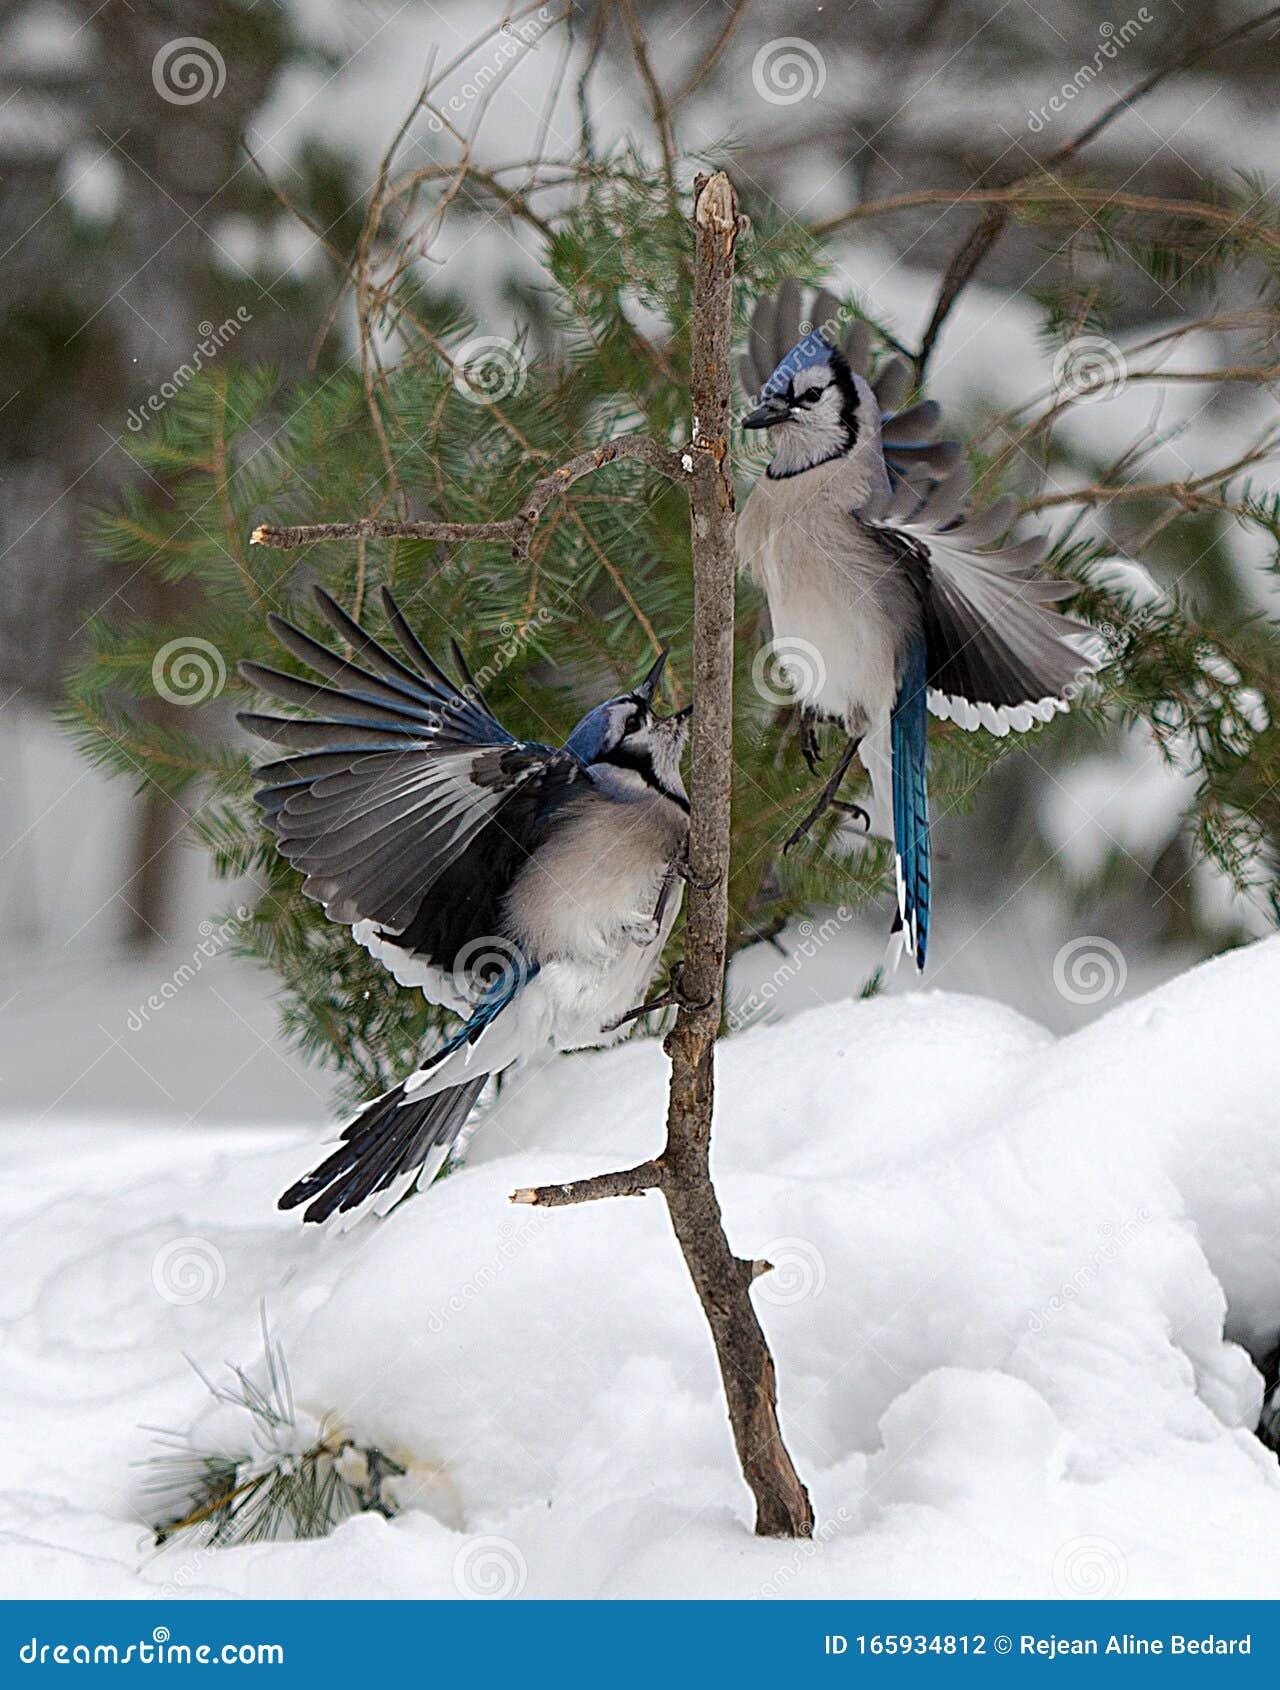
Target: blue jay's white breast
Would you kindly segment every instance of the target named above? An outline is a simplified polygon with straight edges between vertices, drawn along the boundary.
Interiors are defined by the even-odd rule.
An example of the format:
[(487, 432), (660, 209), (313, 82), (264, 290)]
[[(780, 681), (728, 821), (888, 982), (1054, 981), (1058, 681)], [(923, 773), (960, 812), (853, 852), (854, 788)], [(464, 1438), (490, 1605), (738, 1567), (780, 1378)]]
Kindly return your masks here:
[(602, 1042), (603, 1026), (643, 1002), (679, 907), (680, 897), (672, 896), (660, 925), (652, 920), (668, 865), (681, 851), (686, 827), (686, 815), (676, 804), (644, 787), (638, 776), (622, 776), (641, 789), (634, 802), (618, 803), (591, 794), (577, 801), (557, 829), (520, 872), (507, 898), (507, 927), (541, 971), (527, 990), (546, 996), (551, 1011), (553, 1041), (563, 1049)]
[(844, 720), (852, 733), (859, 733), (893, 705), (898, 652), (918, 624), (919, 610), (898, 565), (860, 531), (851, 515), (868, 493), (855, 461), (844, 457), (784, 479), (759, 478), (738, 520), (737, 543), (740, 562), (767, 595), (773, 636), (800, 701), (823, 714)]

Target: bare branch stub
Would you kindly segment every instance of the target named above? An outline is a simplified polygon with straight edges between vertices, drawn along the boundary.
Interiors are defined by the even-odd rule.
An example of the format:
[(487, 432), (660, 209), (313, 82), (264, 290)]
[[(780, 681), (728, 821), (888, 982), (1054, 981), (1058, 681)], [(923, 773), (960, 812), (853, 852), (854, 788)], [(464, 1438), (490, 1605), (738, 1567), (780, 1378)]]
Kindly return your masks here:
[(662, 1186), (664, 1175), (662, 1160), (657, 1158), (631, 1168), (556, 1185), (522, 1188), (512, 1193), (510, 1201), (517, 1204), (542, 1207), (561, 1207), (617, 1196), (638, 1196)]

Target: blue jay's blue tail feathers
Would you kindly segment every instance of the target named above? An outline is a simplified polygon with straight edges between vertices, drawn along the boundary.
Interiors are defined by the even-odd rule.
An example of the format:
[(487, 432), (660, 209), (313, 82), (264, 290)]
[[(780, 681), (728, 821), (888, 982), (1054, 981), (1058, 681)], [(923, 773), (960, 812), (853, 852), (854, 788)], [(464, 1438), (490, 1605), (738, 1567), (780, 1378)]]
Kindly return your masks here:
[(413, 1189), (429, 1184), (441, 1167), (492, 1073), (506, 1064), (485, 1065), (456, 1084), (431, 1086), (431, 1076), (452, 1057), (469, 1053), (535, 970), (513, 969), (493, 986), (468, 1022), (411, 1077), (364, 1106), (343, 1131), (341, 1145), (322, 1164), (294, 1184), (277, 1201), (283, 1211), (305, 1204), (304, 1222), (324, 1222), (335, 1214), (351, 1214), (377, 1197), (383, 1211)]
[(927, 799), (928, 719), (926, 647), (923, 638), (917, 638), (908, 655), (891, 715), (892, 781), (898, 914), (894, 931), (901, 927), (906, 947), (916, 959), (917, 968), (923, 971), (928, 941), (931, 861)]

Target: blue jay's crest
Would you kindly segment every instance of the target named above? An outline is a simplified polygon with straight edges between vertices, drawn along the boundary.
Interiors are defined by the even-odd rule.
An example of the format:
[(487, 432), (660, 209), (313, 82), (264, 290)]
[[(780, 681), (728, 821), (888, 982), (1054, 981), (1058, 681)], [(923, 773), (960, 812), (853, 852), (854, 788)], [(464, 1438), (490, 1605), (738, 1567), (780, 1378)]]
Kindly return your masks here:
[(760, 399), (781, 396), (788, 391), (795, 376), (802, 370), (815, 366), (830, 365), (835, 357), (835, 350), (828, 342), (820, 330), (815, 329), (806, 334), (780, 361), (760, 390)]

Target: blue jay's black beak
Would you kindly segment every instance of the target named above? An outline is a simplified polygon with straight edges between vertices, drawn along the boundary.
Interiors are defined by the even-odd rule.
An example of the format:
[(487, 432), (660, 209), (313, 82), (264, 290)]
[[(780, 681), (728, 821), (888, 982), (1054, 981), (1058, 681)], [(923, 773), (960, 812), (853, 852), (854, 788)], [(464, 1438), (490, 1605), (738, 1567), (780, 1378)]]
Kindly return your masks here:
[(668, 720), (674, 724), (682, 723), (690, 719), (693, 712), (693, 705), (691, 703), (679, 711), (674, 713)]
[(791, 406), (785, 398), (779, 395), (765, 397), (756, 408), (741, 418), (741, 426), (745, 429), (766, 429), (787, 420), (792, 414)]
[(664, 649), (660, 654), (643, 681), (634, 689), (635, 695), (647, 704), (651, 704), (656, 690), (660, 682), (669, 652)]

